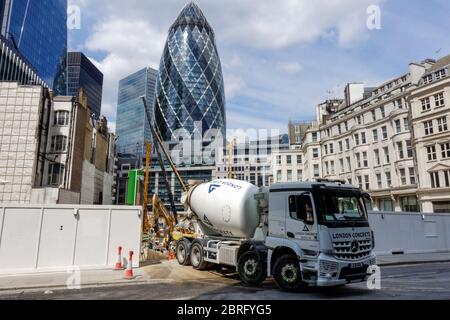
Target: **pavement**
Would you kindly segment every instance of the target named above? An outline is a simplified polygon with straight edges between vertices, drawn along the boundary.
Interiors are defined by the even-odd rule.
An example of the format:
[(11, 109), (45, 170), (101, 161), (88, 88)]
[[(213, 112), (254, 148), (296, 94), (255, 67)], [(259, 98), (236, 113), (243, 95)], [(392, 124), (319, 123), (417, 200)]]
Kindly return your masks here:
[[(191, 298), (193, 292), (199, 296), (205, 293), (206, 288), (218, 286), (238, 286), (244, 291), (249, 289), (242, 286), (236, 273), (232, 270), (227, 270), (204, 272), (195, 270), (190, 267), (182, 267), (175, 261), (160, 261), (146, 264), (138, 269), (134, 269), (134, 278), (130, 280), (124, 278), (124, 271), (100, 270), (81, 271), (77, 274), (70, 274), (65, 272), (12, 275), (0, 275), (0, 300), (7, 296), (28, 293), (40, 293), (53, 294), (54, 292), (82, 288), (83, 290), (99, 288), (116, 287), (136, 287), (152, 285), (151, 287), (160, 286), (179, 285), (188, 286), (191, 290), (189, 296), (179, 298)], [(409, 266), (427, 264), (434, 265), (445, 263), (450, 263), (450, 252), (444, 253), (410, 254), (382, 256), (378, 256), (378, 265), (384, 268), (394, 267), (405, 268)]]

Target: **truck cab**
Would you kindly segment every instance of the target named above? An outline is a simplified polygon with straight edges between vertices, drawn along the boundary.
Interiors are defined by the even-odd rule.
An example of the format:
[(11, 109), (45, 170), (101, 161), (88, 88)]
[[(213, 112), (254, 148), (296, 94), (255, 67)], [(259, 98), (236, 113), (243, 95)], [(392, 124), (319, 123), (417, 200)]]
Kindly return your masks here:
[(300, 285), (331, 286), (364, 281), (369, 277), (369, 268), (376, 264), (376, 258), (373, 252), (374, 244), (374, 237), (368, 221), (366, 202), (369, 196), (353, 186), (338, 182), (321, 180), (316, 182), (300, 182), (275, 184), (268, 191), (268, 203), (267, 236), (264, 243), (268, 249), (267, 256), (267, 271), (269, 276), (273, 275), (279, 287), (285, 290), (297, 289)]

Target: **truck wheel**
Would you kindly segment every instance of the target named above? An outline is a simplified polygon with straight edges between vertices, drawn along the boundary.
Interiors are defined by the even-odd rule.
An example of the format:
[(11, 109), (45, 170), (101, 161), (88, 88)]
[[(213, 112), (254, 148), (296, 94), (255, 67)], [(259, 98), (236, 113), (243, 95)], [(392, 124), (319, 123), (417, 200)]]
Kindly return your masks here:
[(205, 270), (211, 268), (211, 264), (205, 261), (204, 260), (204, 254), (203, 247), (199, 242), (195, 243), (191, 246), (190, 259), (192, 267), (197, 270)]
[(187, 242), (183, 240), (179, 240), (176, 247), (176, 257), (179, 264), (184, 266), (188, 266), (190, 263), (189, 250)]
[(265, 280), (267, 276), (266, 268), (264, 266), (257, 253), (253, 251), (249, 251), (241, 255), (238, 261), (238, 272), (242, 281), (249, 286), (257, 286), (261, 284)]
[(280, 289), (286, 291), (296, 291), (303, 285), (300, 267), (297, 257), (290, 255), (284, 255), (277, 260), (274, 267), (274, 277), (275, 281)]

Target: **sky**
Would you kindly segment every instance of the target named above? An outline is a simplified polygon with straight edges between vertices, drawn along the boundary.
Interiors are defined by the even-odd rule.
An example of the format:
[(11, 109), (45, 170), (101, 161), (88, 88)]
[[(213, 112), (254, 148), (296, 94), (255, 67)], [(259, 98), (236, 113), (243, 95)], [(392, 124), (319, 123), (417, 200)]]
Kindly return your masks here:
[[(276, 0), (197, 0), (199, 5), (215, 32), (217, 45), (223, 68), (226, 96), (227, 125), (229, 129), (276, 129), (286, 133), (288, 121), (308, 121), (315, 118), (315, 106), (326, 99), (342, 97), (346, 83), (362, 82), (369, 86), (375, 86), (407, 72), (409, 63), (431, 58), (435, 59), (450, 54), (450, 42), (448, 37), (450, 32), (450, 2), (446, 0)], [(118, 84), (119, 80), (145, 67), (158, 68), (169, 28), (188, 0), (69, 0), (70, 4), (80, 8), (80, 28), (69, 31), (69, 51), (83, 51), (104, 74), (102, 113), (106, 116), (112, 129), (115, 129)], [(379, 8), (379, 28), (368, 28), (367, 22), (373, 21), (373, 8)]]

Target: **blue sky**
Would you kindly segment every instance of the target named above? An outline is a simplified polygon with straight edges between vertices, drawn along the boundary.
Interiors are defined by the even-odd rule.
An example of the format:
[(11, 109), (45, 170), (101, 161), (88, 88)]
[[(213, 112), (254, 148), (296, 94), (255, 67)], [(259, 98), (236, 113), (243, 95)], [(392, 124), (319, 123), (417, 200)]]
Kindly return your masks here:
[[(315, 105), (328, 98), (342, 96), (343, 88), (347, 82), (363, 82), (369, 86), (376, 85), (388, 79), (407, 72), (409, 63), (429, 58), (437, 58), (450, 54), (450, 21), (448, 17), (450, 10), (450, 2), (444, 0), (414, 1), (394, 0), (198, 0), (199, 4), (215, 31), (217, 43), (223, 66), (227, 99), (228, 128), (278, 129), (286, 132), (288, 120), (310, 120), (314, 118)], [(102, 111), (114, 128), (118, 80), (145, 66), (157, 68), (169, 27), (188, 0), (70, 0), (71, 4), (81, 7), (81, 29), (70, 31), (70, 50), (82, 51), (95, 62), (105, 76)], [(366, 25), (367, 9), (371, 5), (378, 5), (381, 11), (381, 30), (369, 30)]]

